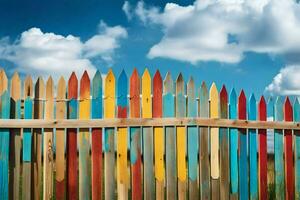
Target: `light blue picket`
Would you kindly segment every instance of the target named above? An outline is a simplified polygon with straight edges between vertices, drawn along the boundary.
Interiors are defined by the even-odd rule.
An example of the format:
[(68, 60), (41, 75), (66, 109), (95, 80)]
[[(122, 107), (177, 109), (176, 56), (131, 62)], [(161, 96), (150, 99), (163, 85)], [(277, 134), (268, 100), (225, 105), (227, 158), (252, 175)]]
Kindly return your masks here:
[[(23, 161), (26, 162), (31, 162), (31, 150), (32, 136), (32, 132), (30, 128), (25, 128), (23, 131)], [(24, 102), (24, 119), (32, 119), (32, 114), (33, 108), (32, 106), (33, 102), (31, 97), (27, 97)]]
[[(170, 200), (177, 199), (177, 178), (176, 155), (176, 135), (174, 127), (170, 126), (166, 126), (168, 127), (165, 127), (166, 149), (166, 177), (167, 183), (166, 187), (167, 191), (167, 199)], [(175, 115), (175, 103), (173, 95), (174, 93), (174, 84), (170, 73), (167, 73), (166, 77), (163, 84), (163, 117), (174, 117)]]
[[(238, 195), (238, 173), (239, 175), (238, 166), (238, 130), (235, 128), (231, 128), (229, 129), (230, 135), (230, 170), (231, 190), (231, 195), (233, 195), (236, 199)], [(237, 97), (236, 93), (234, 89), (232, 89), (230, 94), (229, 111), (229, 119), (237, 119)]]
[[(275, 129), (274, 138), (274, 149), (275, 161), (274, 159), (275, 167), (275, 193), (277, 198), (280, 199), (284, 199), (285, 195), (284, 190), (285, 192), (284, 173), (283, 150), (283, 130), (277, 129)], [(281, 97), (277, 97), (275, 104), (275, 115), (274, 117), (275, 121), (283, 121), (283, 102)]]
[[(0, 199), (3, 200), (7, 200), (9, 196), (8, 186), (9, 182), (8, 183), (9, 175), (9, 143), (10, 145), (9, 139), (10, 134), (9, 129), (5, 128), (1, 128), (0, 131), (1, 138), (0, 139), (0, 176)], [(7, 90), (2, 93), (1, 98), (2, 107), (1, 108), (1, 119), (9, 119), (10, 117), (10, 96), (8, 91)]]
[[(250, 188), (250, 199), (258, 199), (258, 175), (257, 156), (257, 133), (256, 129), (250, 129), (248, 130), (249, 144), (249, 166), (250, 172), (249, 176)], [(257, 118), (257, 114), (256, 110), (257, 110), (256, 104), (256, 100), (254, 95), (253, 93), (250, 97), (249, 101), (248, 112), (248, 119), (251, 120), (256, 120)]]
[[(294, 132), (295, 140), (295, 148), (294, 146), (295, 152), (295, 197), (296, 199), (300, 199), (300, 132), (299, 130), (295, 130)], [(294, 120), (295, 122), (299, 122), (300, 120), (300, 107), (299, 103), (298, 98), (296, 98), (294, 104)]]

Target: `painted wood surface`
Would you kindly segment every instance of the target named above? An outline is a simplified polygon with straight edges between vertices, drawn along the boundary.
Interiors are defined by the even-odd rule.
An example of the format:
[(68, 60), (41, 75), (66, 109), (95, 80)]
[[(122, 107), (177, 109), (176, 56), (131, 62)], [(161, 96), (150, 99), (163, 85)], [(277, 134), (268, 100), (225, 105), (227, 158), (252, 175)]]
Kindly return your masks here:
[[(211, 128), (210, 129), (210, 145), (211, 161), (210, 165), (211, 169), (211, 191), (212, 199), (220, 199), (220, 187), (219, 180), (220, 176), (219, 163), (219, 128), (213, 128), (215, 127)], [(215, 84), (216, 83), (213, 83), (210, 89), (210, 118), (219, 118), (219, 96), (217, 88)]]
[[(9, 196), (9, 143), (9, 135), (10, 137), (9, 129), (5, 128), (1, 128), (0, 131), (0, 146), (1, 144), (0, 153), (0, 173), (1, 177), (0, 182), (0, 199), (7, 200), (8, 200)], [(1, 119), (9, 119), (10, 117), (10, 97), (9, 92), (7, 86), (7, 77), (4, 71), (2, 69), (0, 72), (0, 83), (1, 107)]]
[[(143, 138), (143, 156), (144, 160), (143, 165), (144, 168), (143, 173), (144, 174), (143, 178), (144, 184), (143, 183), (144, 189), (144, 199), (146, 199), (150, 200), (155, 199), (155, 183), (153, 167), (154, 167), (153, 162), (153, 157), (154, 159), (153, 152), (153, 131), (152, 127), (144, 127), (142, 128)], [(142, 79), (142, 103), (141, 107), (142, 111), (142, 118), (152, 118), (152, 99), (151, 95), (152, 91), (151, 77), (149, 72), (147, 68), (146, 68), (143, 74)]]
[[(85, 199), (90, 196), (91, 172), (90, 157), (89, 153), (90, 149), (90, 133), (88, 128), (81, 128), (83, 129), (79, 129), (78, 141), (79, 157), (79, 199)], [(79, 113), (79, 119), (89, 119), (90, 117), (90, 79), (88, 75), (87, 71), (85, 71), (82, 76), (80, 82), (80, 90)]]
[[(220, 198), (225, 200), (230, 198), (229, 197), (229, 182), (230, 184), (229, 177), (229, 139), (228, 128), (220, 128), (220, 152)], [(228, 96), (227, 91), (225, 85), (223, 85), (219, 95), (220, 97), (220, 118), (227, 119), (228, 117)]]
[[(43, 146), (43, 198), (44, 200), (53, 198), (53, 170), (54, 160), (53, 151), (53, 129), (47, 129), (44, 129)], [(46, 93), (45, 110), (44, 117), (46, 120), (55, 118), (54, 117), (54, 85), (52, 77), (50, 76), (47, 81), (46, 86)]]
[[(186, 181), (186, 158), (185, 160), (186, 154), (186, 130), (184, 126), (177, 126), (176, 128), (177, 142), (177, 163), (178, 185), (178, 198), (179, 200), (184, 199), (186, 199)], [(176, 95), (176, 103), (175, 101), (176, 109), (176, 117), (185, 117), (186, 115), (186, 108), (185, 89), (185, 85), (182, 74), (180, 73), (177, 78), (176, 83), (176, 91), (175, 89)]]
[[(132, 186), (132, 198), (133, 200), (137, 200), (142, 199), (142, 185), (141, 152), (141, 135), (140, 131), (141, 131), (139, 127), (130, 127), (130, 156), (132, 179), (131, 178)], [(140, 79), (138, 73), (136, 69), (135, 68), (130, 78), (130, 117), (133, 118), (139, 118), (140, 116)]]
[[(189, 187), (188, 185), (189, 190), (188, 195), (189, 193), (189, 198), (187, 199), (199, 199), (199, 190), (197, 182), (198, 178), (198, 160), (199, 144), (198, 131), (198, 127), (194, 125), (192, 125), (187, 127), (188, 147), (187, 146), (188, 156), (188, 173)], [(190, 117), (197, 117), (197, 105), (195, 91), (195, 84), (193, 78), (191, 77), (188, 82), (187, 85), (187, 116)]]
[[(92, 129), (91, 138), (91, 148), (92, 170), (91, 174), (92, 182), (92, 199), (95, 200), (101, 200), (102, 198), (102, 186), (101, 188), (102, 180), (102, 129), (100, 128), (94, 128)], [(101, 119), (102, 117), (102, 79), (100, 71), (97, 70), (97, 71), (94, 76), (92, 82), (92, 115), (92, 119)]]
[[(246, 129), (238, 129), (239, 135), (239, 171), (243, 173), (239, 173), (239, 199), (243, 200), (244, 199), (248, 199), (249, 194), (248, 187), (249, 187), (248, 182), (248, 170), (247, 149), (247, 134)], [(238, 101), (238, 119), (244, 119), (244, 121), (247, 117), (246, 115), (247, 109), (246, 111), (247, 107), (246, 97), (244, 91), (242, 90), (239, 96)]]
[[(285, 189), (286, 199), (294, 199), (294, 176), (293, 149), (293, 141), (292, 130), (286, 130), (288, 129), (284, 130), (284, 142), (285, 162), (285, 179), (286, 187)], [(287, 97), (284, 104), (284, 120), (287, 121), (293, 121), (293, 109), (290, 101), (288, 97)]]
[[(70, 128), (68, 129), (67, 130), (67, 194), (67, 199), (71, 200), (74, 199), (78, 199), (78, 177), (77, 144), (77, 129), (75, 128)], [(78, 94), (78, 80), (75, 73), (73, 72), (70, 77), (68, 81), (68, 88), (67, 97), (69, 101), (68, 103), (68, 107), (67, 118), (70, 119), (77, 119), (78, 111), (78, 100), (77, 102)]]
[[(229, 137), (230, 147), (230, 182), (231, 180), (230, 189), (231, 187), (230, 194), (230, 198), (233, 199), (238, 199), (238, 189), (239, 181), (238, 179), (239, 175), (238, 160), (238, 130), (235, 128), (230, 128), (229, 131), (230, 139)], [(229, 119), (237, 119), (237, 95), (235, 89), (232, 89), (230, 93), (229, 112)]]
[[(165, 153), (164, 146), (165, 146), (164, 139), (164, 132), (163, 127), (154, 127), (154, 152), (155, 173), (156, 183), (156, 198), (157, 200), (161, 200), (165, 198), (164, 186), (165, 176), (164, 151)], [(153, 108), (152, 106), (153, 112), (153, 118), (161, 118), (162, 116), (162, 97), (163, 87), (162, 78), (160, 72), (157, 70), (153, 78)]]
[[(275, 193), (277, 198), (278, 196), (278, 199), (284, 199), (285, 197), (285, 192), (284, 167), (284, 161), (283, 157), (284, 153), (283, 144), (283, 130), (278, 129), (274, 129), (274, 152), (275, 160), (274, 158), (275, 168)], [(283, 116), (283, 102), (281, 97), (277, 97), (277, 98), (275, 102), (274, 110), (275, 116), (274, 116), (276, 121), (283, 121), (284, 117)]]
[[(118, 199), (128, 199), (128, 189), (129, 183), (128, 172), (127, 155), (128, 143), (127, 145), (128, 140), (128, 136), (127, 135), (128, 129), (123, 127), (119, 127), (118, 129), (117, 142), (117, 165), (118, 195)], [(128, 101), (127, 97), (128, 89), (128, 79), (126, 74), (124, 70), (123, 69), (118, 79), (117, 92), (117, 117), (120, 118), (127, 118), (128, 108)]]
[[(104, 182), (105, 192), (105, 199), (114, 199), (115, 197), (115, 184), (116, 186), (115, 179), (115, 152), (114, 145), (115, 147), (114, 140), (115, 142), (114, 132), (115, 132), (114, 128), (105, 128), (104, 137), (104, 176), (107, 177), (111, 177), (109, 178), (105, 178)], [(114, 75), (111, 69), (110, 69), (106, 77), (105, 81), (104, 108), (104, 118), (115, 118), (115, 79)]]
[[(23, 129), (23, 147), (22, 156), (23, 160), (22, 167), (22, 199), (25, 200), (30, 200), (31, 198), (31, 192), (27, 192), (32, 190), (31, 189), (31, 177), (31, 171), (32, 163), (31, 165), (32, 141), (32, 129), (28, 128), (24, 128), (26, 129)], [(33, 84), (31, 76), (27, 76), (24, 83), (24, 119), (32, 119), (33, 115)]]
[[(210, 190), (210, 170), (209, 151), (210, 153), (209, 144), (209, 138), (208, 127), (202, 127), (198, 129), (200, 130), (200, 135), (199, 137), (200, 141), (199, 156), (199, 164), (200, 184), (199, 182), (200, 188), (200, 195), (201, 199), (211, 199)], [(209, 96), (207, 87), (205, 83), (206, 82), (202, 82), (199, 94), (200, 105), (200, 110), (199, 114), (201, 118), (209, 118)]]
[[(176, 135), (175, 128), (171, 126), (166, 126), (165, 129), (165, 133), (166, 147), (165, 151), (166, 155), (166, 196), (167, 200), (176, 200), (177, 198), (177, 174), (176, 151)], [(168, 72), (163, 82), (163, 117), (174, 117), (175, 115), (175, 101), (173, 96), (174, 92), (174, 83), (172, 79), (171, 74)]]
[[(249, 185), (250, 199), (258, 199), (258, 178), (257, 153), (257, 133), (256, 129), (249, 129), (248, 131), (249, 147), (248, 145), (249, 151), (248, 149), (249, 155)], [(257, 111), (256, 100), (254, 95), (253, 93), (250, 97), (249, 101), (248, 112), (248, 119), (251, 120), (256, 120), (257, 118), (257, 114), (256, 109)]]
[[(295, 159), (294, 163), (295, 167), (295, 199), (300, 199), (300, 131), (296, 130), (294, 130), (294, 149)], [(300, 107), (298, 99), (296, 98), (294, 102), (294, 121), (300, 121)]]
[[(266, 129), (259, 129), (258, 131), (259, 149), (258, 147), (259, 155), (259, 198), (262, 199), (267, 199), (268, 194), (267, 193), (267, 146)], [(266, 121), (266, 103), (264, 97), (262, 96), (259, 102), (258, 109), (258, 117), (260, 121)]]
[[(33, 192), (32, 193), (35, 200), (38, 200), (42, 198), (42, 175), (42, 170), (43, 172), (42, 165), (42, 129), (40, 128), (36, 128), (38, 129), (33, 129), (33, 153), (32, 157), (33, 165), (33, 183), (32, 188)], [(45, 85), (43, 80), (42, 77), (39, 77), (36, 82), (35, 86), (34, 99), (34, 119), (43, 119), (44, 117), (44, 108), (45, 90)]]
[[(56, 199), (60, 200), (65, 199), (65, 165), (65, 129), (56, 129), (56, 142), (55, 140), (56, 149), (55, 154), (56, 152), (56, 159), (55, 163), (56, 167), (56, 177), (55, 175), (56, 183)], [(66, 101), (65, 103), (66, 95), (66, 83), (63, 77), (60, 77), (57, 87), (56, 104), (56, 119), (65, 119), (66, 115)]]
[[(20, 168), (21, 140), (21, 130), (19, 129), (11, 129), (10, 132), (10, 174), (10, 182), (9, 180), (10, 186), (10, 192), (12, 199), (20, 199), (19, 195), (20, 193), (20, 176), (21, 170), (20, 172)], [(18, 73), (16, 71), (11, 78), (10, 90), (10, 94), (11, 98), (10, 101), (10, 118), (13, 119), (21, 119), (21, 81)]]

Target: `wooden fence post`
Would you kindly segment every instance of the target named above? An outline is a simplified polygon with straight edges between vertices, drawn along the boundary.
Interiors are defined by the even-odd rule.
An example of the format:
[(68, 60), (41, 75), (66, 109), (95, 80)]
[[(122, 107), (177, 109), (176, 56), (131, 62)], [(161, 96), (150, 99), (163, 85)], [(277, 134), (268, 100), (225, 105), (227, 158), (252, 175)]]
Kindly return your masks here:
[[(128, 187), (129, 183), (128, 176), (128, 172), (127, 167), (128, 169), (127, 160), (127, 151), (128, 147), (127, 140), (127, 135), (128, 129), (123, 127), (119, 127), (117, 131), (118, 132), (117, 137), (117, 164), (118, 194), (118, 199), (121, 200), (125, 199), (124, 200), (128, 199)], [(128, 108), (128, 102), (127, 98), (128, 88), (128, 79), (124, 70), (123, 69), (118, 79), (117, 88), (117, 117), (120, 118), (127, 118)]]
[[(90, 149), (90, 135), (89, 128), (81, 128), (83, 129), (79, 129), (79, 138), (78, 136), (79, 142), (78, 140), (79, 148), (79, 199), (82, 200), (87, 198), (85, 197), (90, 197), (90, 187), (91, 181), (90, 177), (91, 173), (90, 157), (89, 153)], [(90, 117), (90, 80), (86, 70), (82, 76), (80, 82), (80, 90), (79, 113), (79, 119), (89, 119)]]
[[(20, 180), (20, 164), (21, 142), (21, 129), (11, 129), (10, 132), (11, 132), (10, 137), (10, 178), (10, 184), (11, 192), (10, 192), (12, 199), (19, 199), (20, 188), (19, 184)], [(17, 72), (15, 72), (11, 80), (11, 85), (10, 92), (11, 96), (10, 103), (10, 118), (13, 119), (21, 119), (21, 81)]]
[[(56, 163), (55, 161), (56, 167), (56, 199), (59, 200), (63, 200), (65, 197), (65, 165), (65, 129), (56, 129)], [(57, 87), (56, 106), (56, 119), (65, 119), (66, 115), (66, 83), (63, 77), (60, 77)]]
[[(115, 138), (114, 134), (115, 132), (114, 128), (105, 128), (104, 142), (105, 164), (104, 168), (105, 186), (105, 199), (115, 199), (115, 146), (114, 144)], [(104, 118), (115, 118), (115, 78), (113, 73), (111, 69), (110, 69), (106, 77), (105, 82), (104, 108)]]
[[(166, 180), (167, 200), (176, 200), (177, 198), (177, 184), (176, 151), (176, 135), (175, 130), (173, 126), (166, 126), (165, 128), (166, 152)], [(170, 73), (168, 72), (163, 83), (163, 117), (174, 117), (175, 115), (175, 103), (173, 95), (174, 93), (174, 84)]]
[[(249, 143), (248, 141), (249, 147), (249, 176), (250, 194), (250, 198), (251, 200), (258, 199), (258, 179), (257, 152), (257, 133), (256, 129), (249, 129), (248, 131), (248, 135)], [(256, 120), (257, 118), (257, 114), (256, 109), (257, 111), (256, 100), (254, 95), (253, 93), (250, 97), (249, 101), (248, 114), (248, 119), (251, 120)]]
[[(93, 128), (91, 138), (92, 136), (92, 143), (91, 147), (92, 157), (92, 199), (95, 200), (101, 200), (102, 198), (102, 186), (101, 188), (102, 180), (102, 129), (100, 128)], [(100, 71), (99, 72), (98, 69), (93, 78), (92, 85), (92, 119), (101, 119), (102, 117), (102, 79)]]
[[(162, 200), (165, 198), (164, 185), (165, 177), (164, 150), (165, 145), (164, 140), (164, 132), (163, 127), (154, 127), (154, 138), (155, 160), (155, 167), (156, 189), (156, 199), (158, 200)], [(153, 117), (156, 118), (161, 118), (162, 116), (162, 78), (159, 71), (157, 70), (154, 76), (153, 81)]]
[[(78, 172), (77, 151), (77, 129), (75, 128), (68, 128), (67, 131), (67, 192), (66, 192), (68, 200), (78, 199)], [(73, 72), (70, 77), (68, 81), (68, 110), (67, 112), (68, 114), (67, 118), (70, 119), (77, 119), (78, 101), (77, 102), (78, 94), (78, 80), (75, 73)]]
[[(220, 128), (220, 133), (219, 131), (220, 137), (220, 198), (225, 200), (230, 198), (229, 197), (229, 182), (230, 184), (229, 175), (229, 139), (228, 128)], [(225, 86), (224, 84), (220, 92), (220, 118), (227, 119), (228, 119), (228, 96), (227, 91)]]
[[(210, 162), (211, 170), (211, 187), (212, 196), (211, 196), (213, 200), (217, 200), (220, 199), (219, 174), (220, 174), (219, 169), (219, 128), (211, 127), (210, 130), (210, 144), (211, 164)], [(219, 118), (219, 96), (217, 88), (215, 84), (216, 83), (213, 83), (210, 89), (210, 118)]]
[[(155, 185), (154, 181), (153, 160), (153, 132), (152, 127), (144, 127), (142, 128), (143, 140), (143, 160), (144, 160), (143, 164), (144, 170), (143, 169), (144, 175), (144, 199), (149, 200), (155, 199)], [(151, 77), (147, 68), (146, 68), (142, 77), (142, 105), (141, 110), (142, 108), (142, 118), (152, 118), (152, 102), (151, 91), (152, 93)]]
[[(32, 166), (31, 162), (32, 162), (31, 156), (32, 152), (31, 146), (32, 148), (32, 129), (28, 128), (24, 128), (26, 129), (23, 129), (23, 163), (22, 184), (22, 199), (25, 200), (30, 200), (32, 195), (31, 194), (31, 170)], [(33, 115), (33, 84), (32, 80), (30, 76), (27, 76), (24, 83), (24, 119), (32, 119)]]

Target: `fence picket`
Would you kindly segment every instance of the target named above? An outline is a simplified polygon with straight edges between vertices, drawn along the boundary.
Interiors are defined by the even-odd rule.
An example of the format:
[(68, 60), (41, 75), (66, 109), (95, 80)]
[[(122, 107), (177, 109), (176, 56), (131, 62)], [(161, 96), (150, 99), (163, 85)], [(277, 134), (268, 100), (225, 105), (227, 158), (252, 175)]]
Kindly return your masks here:
[[(114, 135), (115, 131), (114, 128), (105, 128), (104, 143), (104, 163), (105, 189), (105, 199), (114, 199), (115, 197), (115, 162), (115, 147), (114, 143), (115, 139)], [(104, 106), (104, 118), (115, 118), (115, 78), (113, 73), (111, 69), (110, 69), (106, 77), (105, 82)]]
[[(92, 171), (91, 175), (92, 181), (92, 199), (95, 200), (101, 200), (102, 198), (102, 189), (101, 185), (102, 181), (102, 129), (100, 128), (93, 128), (92, 131), (91, 135), (92, 139), (91, 140), (92, 144), (91, 147)], [(102, 117), (102, 79), (100, 71), (97, 70), (97, 71), (94, 76), (92, 82), (92, 119), (101, 119)]]
[[(238, 199), (238, 187), (239, 183), (238, 176), (239, 178), (238, 159), (238, 130), (235, 128), (231, 128), (229, 129), (230, 139), (230, 178), (231, 184), (230, 199)], [(237, 119), (237, 96), (235, 90), (236, 89), (232, 89), (230, 93), (229, 113), (229, 119)]]
[[(283, 130), (278, 129), (274, 129), (274, 149), (275, 161), (274, 159), (275, 167), (275, 194), (278, 199), (284, 199), (285, 195), (284, 189), (285, 191), (284, 174), (284, 164), (283, 157), (284, 153), (283, 146)], [(281, 97), (277, 97), (275, 104), (275, 120), (278, 121), (283, 121), (283, 104), (282, 99)]]
[[(155, 198), (155, 187), (154, 183), (153, 162), (153, 132), (152, 127), (144, 127), (142, 128), (143, 138), (143, 156), (144, 160), (143, 164), (144, 170), (143, 169), (144, 175), (144, 199), (148, 199), (151, 200)], [(151, 77), (147, 68), (146, 68), (142, 77), (142, 107), (141, 105), (142, 111), (142, 118), (152, 118), (152, 111), (151, 82)]]
[[(192, 125), (187, 127), (188, 147), (188, 164), (189, 186), (189, 199), (199, 199), (199, 191), (197, 183), (198, 171), (198, 149), (199, 145), (198, 132), (198, 127), (192, 124), (190, 124)], [(195, 95), (195, 86), (193, 78), (191, 77), (187, 84), (187, 93), (188, 101), (187, 99), (188, 104), (187, 109), (187, 116), (190, 117), (196, 117), (197, 115), (197, 105)]]
[[(200, 139), (199, 157), (200, 173), (199, 171), (200, 177), (200, 193), (201, 199), (211, 199), (210, 190), (210, 172), (209, 151), (210, 153), (209, 146), (209, 140), (208, 127), (202, 127), (198, 130), (200, 131), (199, 141)], [(209, 96), (207, 87), (205, 83), (206, 82), (202, 82), (199, 94), (200, 104), (199, 103), (200, 110), (199, 114), (201, 118), (209, 118)]]
[[(229, 197), (229, 147), (229, 141), (228, 128), (220, 128), (219, 132), (220, 136), (220, 198), (225, 200), (230, 198)], [(227, 91), (225, 86), (224, 84), (220, 92), (220, 118), (227, 119), (228, 117), (228, 96)]]
[[(31, 198), (31, 171), (32, 163), (31, 165), (32, 158), (31, 160), (32, 133), (32, 129), (28, 128), (24, 128), (23, 131), (23, 161), (22, 166), (23, 164), (22, 175), (22, 199), (25, 200), (30, 200)], [(31, 76), (27, 76), (24, 83), (24, 119), (32, 119), (33, 115), (33, 99), (32, 101), (33, 93), (33, 84)]]
[[(248, 130), (248, 134), (249, 142), (248, 140), (249, 148), (249, 182), (250, 188), (249, 186), (250, 192), (250, 199), (258, 199), (258, 175), (257, 170), (258, 172), (257, 161), (257, 133), (256, 129), (250, 129)], [(248, 114), (248, 119), (251, 120), (256, 120), (257, 116), (257, 114), (256, 109), (257, 111), (256, 100), (254, 95), (253, 93), (250, 97), (249, 101)]]
[[(295, 161), (295, 199), (300, 199), (300, 131), (296, 130), (294, 130), (294, 141), (295, 157), (294, 155)], [(299, 122), (300, 120), (300, 107), (298, 99), (296, 98), (294, 102), (294, 121)]]
[[(128, 177), (127, 152), (128, 146), (127, 141), (128, 136), (127, 135), (128, 129), (123, 127), (119, 127), (118, 129), (117, 142), (117, 164), (118, 194), (118, 199), (124, 199), (124, 200), (128, 199), (128, 186), (129, 184)], [(124, 70), (123, 69), (118, 79), (117, 92), (117, 117), (120, 118), (127, 118), (128, 108), (127, 91), (128, 93), (128, 79)]]
[[(12, 199), (19, 199), (20, 188), (19, 184), (20, 180), (20, 164), (21, 142), (21, 130), (19, 129), (11, 129), (10, 132), (11, 132), (10, 137), (10, 179), (9, 184), (10, 182), (10, 189), (13, 190), (9, 193), (12, 195)], [(10, 93), (11, 97), (10, 104), (11, 107), (10, 116), (11, 119), (21, 119), (21, 81), (17, 72), (15, 72), (13, 76), (12, 75)]]
[[(78, 141), (79, 149), (79, 199), (85, 199), (86, 197), (90, 197), (90, 183), (91, 185), (90, 175), (91, 169), (89, 152), (90, 150), (90, 137), (89, 128), (83, 128), (79, 129)], [(90, 117), (90, 80), (87, 71), (85, 71), (82, 76), (80, 82), (80, 90), (79, 113), (79, 119), (89, 119)]]
[[(186, 158), (185, 160), (186, 154), (186, 130), (184, 126), (177, 126), (176, 128), (177, 140), (177, 162), (178, 184), (178, 198), (179, 200), (184, 199), (186, 199)], [(176, 99), (175, 97), (176, 103), (176, 117), (185, 117), (186, 115), (186, 108), (185, 89), (185, 85), (182, 74), (180, 73), (177, 78), (176, 83)]]
[[(77, 153), (77, 129), (75, 128), (68, 128), (67, 131), (67, 190), (66, 195), (67, 193), (67, 199), (71, 200), (74, 199), (78, 199), (78, 174)], [(68, 81), (68, 97), (67, 97), (69, 101), (68, 104), (68, 109), (67, 118), (70, 119), (77, 119), (77, 115), (78, 103), (77, 99), (78, 97), (78, 80), (75, 73), (73, 72), (70, 77)]]
[[(141, 143), (140, 128), (138, 127), (130, 127), (130, 151), (132, 179), (132, 199), (134, 200), (138, 200), (142, 199), (142, 186), (141, 165)], [(130, 78), (130, 117), (133, 118), (139, 118), (140, 116), (140, 79), (138, 73), (136, 69), (135, 68)]]
[[(154, 127), (154, 138), (155, 160), (155, 167), (156, 189), (156, 199), (159, 200), (163, 200), (165, 195), (164, 188), (165, 173), (164, 158), (164, 145), (165, 147), (164, 138), (164, 132), (163, 127)], [(156, 118), (161, 118), (162, 116), (162, 78), (159, 71), (157, 70), (154, 76), (153, 81), (153, 117)]]
[[(177, 175), (176, 152), (176, 137), (175, 128), (172, 126), (166, 126), (165, 129), (165, 138), (166, 148), (165, 146), (166, 154), (166, 192), (167, 200), (176, 200), (177, 198)], [(170, 73), (168, 72), (164, 80), (163, 85), (163, 117), (174, 117), (175, 115), (175, 103), (173, 95), (174, 93), (174, 84)]]
[[(41, 199), (42, 189), (42, 179), (41, 181), (42, 175), (42, 161), (41, 163), (42, 155), (42, 129), (40, 128), (35, 128), (37, 129), (33, 129), (33, 156), (32, 156), (34, 168), (34, 173), (32, 174), (34, 177), (33, 182), (33, 186), (32, 188), (34, 196), (34, 199), (37, 200)], [(39, 77), (36, 82), (35, 86), (34, 107), (34, 119), (43, 119), (44, 111), (44, 101), (43, 101), (45, 97), (45, 86), (42, 77)]]
[[(211, 161), (210, 165), (211, 169), (211, 175), (212, 199), (220, 199), (220, 195), (219, 174), (219, 145), (219, 128), (212, 128), (214, 127), (210, 128), (210, 143)], [(215, 83), (213, 83), (210, 89), (210, 118), (219, 118), (219, 95)]]
[[(285, 188), (286, 194), (286, 199), (294, 199), (294, 176), (293, 157), (293, 141), (292, 130), (288, 129), (284, 129), (284, 142), (285, 150), (284, 148), (285, 154), (285, 174), (286, 190)], [(284, 120), (287, 121), (293, 121), (293, 110), (292, 106), (288, 97), (287, 97), (284, 104)]]
[[(65, 198), (65, 129), (62, 129), (58, 128), (60, 129), (56, 129), (56, 163), (55, 161), (56, 167), (56, 198), (57, 200), (61, 200)], [(65, 119), (66, 113), (66, 104), (65, 100), (66, 98), (66, 83), (63, 77), (60, 77), (57, 87), (56, 108), (56, 119)]]
[[(0, 183), (0, 199), (7, 200), (8, 200), (9, 196), (9, 135), (10, 137), (9, 129), (5, 128), (0, 128), (0, 147), (1, 145), (0, 152), (0, 178), (1, 176)], [(0, 83), (1, 107), (1, 119), (9, 119), (10, 117), (10, 97), (7, 86), (8, 86), (7, 81), (8, 83), (7, 77), (4, 71), (2, 69), (0, 72)]]

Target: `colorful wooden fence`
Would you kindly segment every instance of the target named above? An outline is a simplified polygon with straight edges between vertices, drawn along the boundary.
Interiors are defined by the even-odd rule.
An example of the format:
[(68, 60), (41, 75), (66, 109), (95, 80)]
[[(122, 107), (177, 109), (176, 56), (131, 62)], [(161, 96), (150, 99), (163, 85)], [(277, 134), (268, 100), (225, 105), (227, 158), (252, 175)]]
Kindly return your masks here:
[[(118, 199), (250, 199), (267, 199), (269, 194), (268, 175), (267, 129), (274, 129), (274, 193), (278, 199), (300, 199), (300, 107), (297, 97), (292, 105), (288, 96), (285, 100), (279, 96), (268, 108), (263, 95), (257, 103), (253, 93), (248, 100), (243, 90), (238, 95), (233, 88), (229, 94), (224, 85), (219, 92), (217, 86), (213, 83), (209, 90), (204, 82), (200, 86), (196, 86), (192, 77), (186, 83), (180, 73), (174, 82), (171, 75), (167, 73), (164, 80), (158, 70), (152, 79), (147, 68), (141, 77), (136, 69), (129, 78), (123, 70), (117, 78), (110, 69), (104, 81), (98, 70), (91, 79), (86, 71), (79, 80), (73, 72), (67, 83), (62, 76), (56, 86), (51, 77), (45, 83), (40, 76), (34, 85), (29, 75), (23, 83), (16, 72), (9, 82), (4, 71), (0, 72), (0, 199)], [(267, 121), (267, 108), (274, 110), (274, 121)]]

